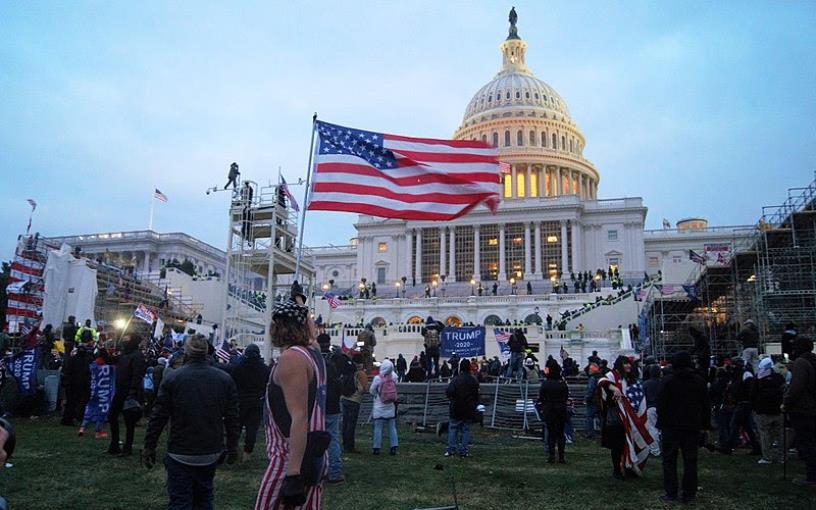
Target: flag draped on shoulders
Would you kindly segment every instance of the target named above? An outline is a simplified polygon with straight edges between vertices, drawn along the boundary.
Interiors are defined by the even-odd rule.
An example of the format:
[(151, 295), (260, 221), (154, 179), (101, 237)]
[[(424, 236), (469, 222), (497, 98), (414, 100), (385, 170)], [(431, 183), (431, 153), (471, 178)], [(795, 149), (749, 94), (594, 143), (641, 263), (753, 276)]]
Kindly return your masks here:
[(500, 166), (497, 149), (479, 141), (467, 140), (444, 140), (406, 137), (360, 130), (318, 121), (315, 126), (318, 137), (313, 180), (307, 209), (352, 212), (387, 218), (446, 221), (462, 216), (481, 203), (495, 211), (500, 197)]
[[(617, 413), (623, 426), (625, 435), (623, 455), (621, 461), (621, 467), (640, 475), (649, 455), (649, 446), (655, 439), (651, 437), (646, 427), (647, 417), (647, 407), (645, 394), (639, 380), (631, 384), (614, 371), (610, 371), (598, 381), (602, 400), (606, 406), (612, 406)], [(615, 402), (612, 396), (612, 387), (618, 389), (624, 397)]]

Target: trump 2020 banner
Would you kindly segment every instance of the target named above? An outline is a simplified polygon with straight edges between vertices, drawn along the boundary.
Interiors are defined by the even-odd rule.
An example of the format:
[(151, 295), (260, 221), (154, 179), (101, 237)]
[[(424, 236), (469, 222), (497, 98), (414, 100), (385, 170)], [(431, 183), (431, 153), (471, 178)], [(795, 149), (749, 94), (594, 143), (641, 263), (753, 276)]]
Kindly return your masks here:
[(470, 357), (483, 356), (485, 353), (485, 331), (484, 327), (472, 327), (460, 328), (448, 327), (442, 330), (440, 354), (444, 357), (451, 357), (454, 353), (461, 357)]
[(91, 382), (91, 395), (86, 407), (85, 415), (85, 419), (94, 422), (104, 422), (107, 418), (115, 392), (115, 370), (113, 365), (97, 365), (93, 363), (90, 364)]
[(37, 390), (37, 361), (39, 348), (33, 347), (24, 350), (18, 353), (5, 358), (5, 364), (8, 371), (12, 373), (17, 383), (19, 395), (29, 396), (35, 395)]

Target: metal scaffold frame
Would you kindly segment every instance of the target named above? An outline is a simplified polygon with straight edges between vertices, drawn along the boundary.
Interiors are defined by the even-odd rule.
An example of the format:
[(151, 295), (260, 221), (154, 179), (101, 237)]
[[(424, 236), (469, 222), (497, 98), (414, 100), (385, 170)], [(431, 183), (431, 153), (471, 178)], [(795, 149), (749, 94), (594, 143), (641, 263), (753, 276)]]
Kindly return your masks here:
[[(288, 295), (296, 267), (297, 213), (288, 206), (280, 185), (259, 186), (255, 181), (243, 181), (233, 190), (230, 206), (226, 269), (224, 281), (225, 307), (223, 333), (225, 339), (234, 339), (240, 345), (246, 345), (252, 342), (264, 344), (271, 317), (272, 301)], [(302, 259), (300, 274), (305, 293), (309, 296), (313, 280), (314, 270), (308, 261)]]

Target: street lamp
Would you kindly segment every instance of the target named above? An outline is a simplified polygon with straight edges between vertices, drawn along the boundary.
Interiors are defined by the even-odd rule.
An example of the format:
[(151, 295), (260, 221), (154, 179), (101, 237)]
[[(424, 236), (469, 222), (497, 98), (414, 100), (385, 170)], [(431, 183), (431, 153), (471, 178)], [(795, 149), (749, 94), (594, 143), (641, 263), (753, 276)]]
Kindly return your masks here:
[(361, 283), (358, 284), (359, 294), (359, 298), (363, 300), (364, 296), (365, 284), (361, 282)]
[(395, 284), (395, 286), (397, 290), (397, 295), (398, 299), (400, 296), (400, 292), (401, 284), (398, 280)]
[(516, 279), (511, 277), (510, 281), (511, 287), (511, 295), (515, 295), (516, 293)]
[(433, 280), (432, 283), (432, 297), (436, 297), (436, 288), (438, 284), (437, 280)]
[(329, 284), (325, 283), (322, 286), (322, 288), (324, 292), (329, 290)]
[(474, 278), (473, 277), (470, 281), (471, 287), (471, 296), (474, 296), (475, 294), (475, 286), (476, 282)]

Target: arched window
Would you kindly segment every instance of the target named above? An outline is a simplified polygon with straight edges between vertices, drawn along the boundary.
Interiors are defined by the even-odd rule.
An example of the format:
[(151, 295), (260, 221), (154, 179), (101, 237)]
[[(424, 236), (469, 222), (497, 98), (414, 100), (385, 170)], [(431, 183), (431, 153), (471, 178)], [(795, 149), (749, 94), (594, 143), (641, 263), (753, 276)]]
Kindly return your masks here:
[(534, 95), (535, 99), (538, 100), (539, 98), (539, 94), (536, 92)]
[(512, 174), (505, 174), (503, 182), (504, 194), (504, 198), (512, 198)]
[(516, 91), (516, 99), (520, 99), (520, 91)]
[(541, 134), (541, 146), (543, 147), (547, 147), (547, 139), (546, 132), (542, 131)]
[(566, 150), (566, 140), (565, 136), (562, 135), (561, 140), (561, 150)]
[(508, 130), (506, 130), (504, 134), (504, 146), (510, 146), (510, 131)]
[(489, 95), (487, 99), (488, 99), (488, 103), (492, 102), (492, 95)]
[(521, 130), (520, 129), (517, 133), (517, 145), (519, 146), (523, 146), (524, 144), (523, 135), (523, 131)]
[(570, 139), (569, 144), (569, 148), (570, 152), (573, 152), (573, 139)]
[(536, 132), (531, 130), (529, 133), (529, 145), (531, 146), (535, 146), (536, 144)]
[(530, 99), (530, 94), (531, 93), (527, 92), (526, 91), (525, 96), (526, 99)]
[(493, 143), (491, 144), (495, 147), (498, 147), (499, 145), (499, 136), (497, 132), (493, 132), (492, 139)]
[(508, 90), (506, 93), (506, 99), (509, 100), (510, 98), (510, 93)]
[(487, 135), (483, 134), (481, 136), (481, 141), (486, 144), (487, 142)]
[(546, 103), (548, 100), (548, 99), (547, 95), (543, 95), (543, 99)]
[(553, 133), (552, 136), (552, 147), (553, 149), (557, 149), (557, 137), (555, 133)]

